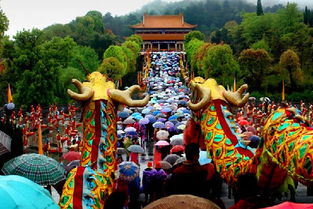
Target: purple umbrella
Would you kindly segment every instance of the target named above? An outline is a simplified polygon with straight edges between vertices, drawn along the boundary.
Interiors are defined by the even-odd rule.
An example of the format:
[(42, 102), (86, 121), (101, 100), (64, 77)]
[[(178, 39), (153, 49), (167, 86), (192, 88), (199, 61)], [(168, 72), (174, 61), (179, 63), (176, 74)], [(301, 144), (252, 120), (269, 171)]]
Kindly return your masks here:
[(160, 118), (156, 121), (158, 122), (162, 122), (163, 123), (167, 121), (165, 118)]
[(139, 120), (139, 124), (144, 125), (148, 124), (150, 122), (148, 118), (144, 118)]
[(165, 112), (165, 113), (173, 111), (172, 110), (172, 109), (168, 107), (164, 107), (161, 111), (161, 112)]
[(164, 123), (166, 124), (165, 125), (167, 129), (174, 127), (174, 124), (172, 122), (168, 121)]
[(165, 128), (165, 124), (161, 122), (155, 122), (153, 125), (154, 128), (158, 128), (162, 129)]

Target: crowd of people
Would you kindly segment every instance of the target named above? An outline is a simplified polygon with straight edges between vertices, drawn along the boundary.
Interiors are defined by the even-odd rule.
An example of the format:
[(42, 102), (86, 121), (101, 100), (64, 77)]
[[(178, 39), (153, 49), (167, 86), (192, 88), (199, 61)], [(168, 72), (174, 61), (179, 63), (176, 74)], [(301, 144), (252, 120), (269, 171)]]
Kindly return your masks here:
[[(183, 52), (152, 52), (147, 86), (151, 101), (143, 108), (125, 108), (117, 113), (118, 117), (117, 125), (118, 147), (117, 153), (118, 163), (118, 171), (115, 177), (117, 181), (115, 190), (108, 198), (105, 205), (105, 209), (139, 209), (160, 198), (175, 194), (189, 194), (209, 199), (221, 208), (226, 208), (221, 198), (223, 181), (219, 175), (207, 152), (200, 149), (198, 144), (192, 143), (185, 146), (183, 134), (188, 121), (192, 115), (187, 105), (190, 93), (181, 76), (181, 60), (183, 56)], [(254, 153), (260, 142), (260, 136), (264, 122), (268, 115), (284, 104), (277, 104), (264, 97), (259, 101), (252, 97), (245, 106), (236, 110), (235, 119), (239, 126), (236, 131), (242, 138), (238, 145), (245, 149), (249, 149)], [(50, 107), (45, 128), (49, 129), (49, 123), (58, 130), (59, 124), (65, 134), (62, 136), (59, 130), (55, 140), (61, 143), (55, 150), (57, 152), (77, 151), (80, 140), (77, 129), (80, 125), (75, 121), (77, 108), (71, 105), (68, 107), (69, 113), (59, 112), (56, 106)], [(235, 203), (232, 209), (241, 208), (256, 208), (261, 205), (256, 194), (257, 182), (255, 175), (243, 174), (237, 178)], [(24, 143), (35, 134), (32, 130), (40, 125), (42, 113), (40, 106), (36, 108), (32, 107), (30, 116), (24, 118), (21, 109), (16, 117), (11, 116), (10, 120), (20, 125), (25, 121), (28, 126), (24, 125)], [(303, 118), (307, 119), (307, 123), (311, 123), (313, 109), (313, 105), (307, 105), (302, 102), (297, 106), (301, 111)], [(63, 159), (62, 164), (67, 172), (79, 165), (80, 154), (75, 161)], [(49, 140), (43, 148), (48, 153), (54, 151), (50, 146)], [(60, 195), (64, 180), (54, 187)], [(40, 127), (45, 127), (43, 123)]]

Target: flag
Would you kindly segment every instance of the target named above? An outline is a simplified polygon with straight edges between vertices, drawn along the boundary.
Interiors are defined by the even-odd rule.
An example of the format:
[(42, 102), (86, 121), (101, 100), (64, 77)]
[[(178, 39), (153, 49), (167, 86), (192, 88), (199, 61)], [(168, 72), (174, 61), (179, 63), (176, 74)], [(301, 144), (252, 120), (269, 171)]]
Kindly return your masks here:
[(10, 84), (8, 84), (7, 98), (8, 102), (8, 103), (12, 103), (13, 101), (12, 94), (11, 93)]
[(38, 154), (43, 154), (43, 151), (42, 138), (41, 123), (38, 125)]
[(282, 101), (285, 101), (285, 91), (284, 80), (282, 80)]
[(235, 92), (237, 90), (236, 87), (236, 78), (234, 77), (233, 91)]

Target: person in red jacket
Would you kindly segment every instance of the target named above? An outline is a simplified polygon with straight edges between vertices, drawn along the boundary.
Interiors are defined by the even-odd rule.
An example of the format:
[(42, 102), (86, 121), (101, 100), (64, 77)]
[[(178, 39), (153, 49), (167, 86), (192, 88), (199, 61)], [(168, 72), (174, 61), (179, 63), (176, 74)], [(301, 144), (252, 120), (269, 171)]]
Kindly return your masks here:
[(199, 158), (199, 148), (198, 144), (194, 143), (189, 143), (191, 144), (186, 145), (185, 150), (186, 158), (187, 160), (173, 170), (171, 178), (168, 184), (168, 194), (189, 194), (202, 197), (207, 197), (209, 189), (207, 186), (208, 176), (208, 169), (200, 165), (198, 160)]

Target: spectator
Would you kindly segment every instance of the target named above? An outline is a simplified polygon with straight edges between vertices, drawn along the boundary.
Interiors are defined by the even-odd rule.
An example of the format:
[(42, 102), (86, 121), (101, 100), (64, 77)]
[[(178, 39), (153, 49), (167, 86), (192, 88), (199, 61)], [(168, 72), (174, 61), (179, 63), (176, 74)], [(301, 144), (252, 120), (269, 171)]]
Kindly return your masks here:
[(126, 201), (127, 201), (127, 197), (124, 192), (117, 192), (118, 191), (111, 193), (111, 194), (108, 198), (105, 204), (104, 209), (123, 209)]
[(147, 168), (143, 170), (143, 180), (142, 178), (143, 191), (145, 194), (145, 204), (147, 204), (151, 201), (152, 195), (153, 190), (152, 185), (153, 176), (156, 171), (157, 170), (153, 169), (153, 162), (149, 161), (147, 164)]
[(208, 169), (200, 165), (198, 161), (199, 157), (199, 146), (195, 143), (191, 143), (186, 146), (185, 151), (187, 160), (173, 170), (171, 179), (169, 181), (169, 185), (168, 189), (171, 191), (167, 191), (171, 194), (189, 194), (198, 196), (205, 197), (208, 191), (207, 185), (208, 175)]
[(252, 209), (261, 208), (262, 206), (260, 201), (257, 195), (258, 194), (258, 190), (257, 179), (255, 175), (250, 173), (245, 173), (240, 175), (239, 175), (238, 179), (236, 183), (235, 194), (235, 204), (229, 209)]
[(167, 176), (166, 172), (161, 168), (161, 165), (159, 161), (157, 161), (155, 165), (155, 171), (152, 180), (152, 201), (156, 200), (160, 198), (164, 197), (165, 193), (164, 188), (165, 184), (165, 180)]

